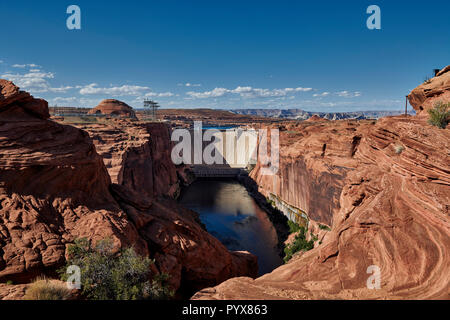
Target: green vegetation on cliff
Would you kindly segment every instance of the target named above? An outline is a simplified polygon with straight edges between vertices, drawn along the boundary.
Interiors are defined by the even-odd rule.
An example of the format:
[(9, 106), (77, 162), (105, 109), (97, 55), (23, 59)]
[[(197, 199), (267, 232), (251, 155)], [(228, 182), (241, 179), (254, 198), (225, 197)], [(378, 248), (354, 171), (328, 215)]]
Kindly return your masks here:
[(429, 116), (430, 116), (429, 121), (430, 124), (442, 129), (443, 129), (447, 126), (448, 122), (448, 118), (450, 117), (450, 103), (444, 103), (440, 101), (435, 104), (433, 109), (428, 110)]
[[(151, 273), (150, 268), (153, 261), (148, 258), (137, 255), (133, 248), (121, 249), (117, 252), (115, 251), (111, 240), (104, 240), (100, 241), (93, 247), (88, 239), (80, 239), (68, 248), (68, 256), (67, 267), (72, 265), (79, 266), (81, 273), (81, 288), (83, 296), (92, 300), (116, 300), (167, 299), (173, 295), (167, 284), (169, 276), (165, 274), (157, 275), (151, 280)], [(69, 276), (66, 273), (66, 268), (62, 268), (60, 272), (63, 280), (67, 280)]]
[(294, 223), (292, 223), (292, 225), (296, 225), (298, 227), (298, 233), (295, 237), (294, 241), (290, 244), (285, 247), (284, 252), (285, 253), (284, 262), (287, 263), (292, 257), (295, 253), (302, 251), (308, 251), (314, 248), (314, 239), (310, 241), (306, 240), (307, 229), (303, 226), (299, 226)]

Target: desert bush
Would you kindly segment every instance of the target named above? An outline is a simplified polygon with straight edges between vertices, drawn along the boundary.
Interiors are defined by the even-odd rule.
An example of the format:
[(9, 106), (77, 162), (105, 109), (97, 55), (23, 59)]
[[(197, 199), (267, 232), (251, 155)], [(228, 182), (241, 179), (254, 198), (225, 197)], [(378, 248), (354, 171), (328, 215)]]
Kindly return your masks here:
[(44, 278), (37, 278), (27, 289), (25, 295), (23, 299), (26, 300), (68, 300), (71, 295), (71, 291), (67, 287), (66, 283), (61, 282), (53, 280), (49, 280)]
[(287, 263), (292, 257), (295, 253), (302, 251), (308, 251), (314, 248), (314, 242), (313, 240), (307, 241), (306, 238), (306, 228), (302, 226), (300, 226), (300, 228), (299, 232), (295, 237), (295, 239), (293, 243), (285, 247), (284, 252), (285, 253), (284, 262)]
[(429, 109), (428, 112), (430, 117), (429, 118), (429, 123), (439, 128), (445, 128), (448, 123), (448, 119), (450, 116), (450, 112), (449, 110), (450, 106), (450, 102), (448, 103), (444, 103), (440, 101), (435, 104), (433, 109)]
[(319, 225), (319, 229), (324, 230), (331, 231), (331, 230), (328, 226), (320, 224)]
[[(151, 282), (150, 266), (153, 262), (148, 258), (137, 255), (133, 248), (122, 249), (118, 252), (114, 252), (112, 241), (108, 240), (99, 241), (96, 246), (92, 246), (90, 241), (86, 239), (80, 239), (68, 248), (68, 256), (67, 267), (71, 265), (75, 265), (80, 267), (81, 275), (82, 294), (89, 299), (96, 300), (130, 300), (153, 299), (167, 299), (171, 297), (172, 293), (168, 286), (168, 282), (169, 276), (165, 274), (153, 277)], [(66, 267), (60, 271), (63, 280), (67, 280)]]
[(405, 147), (404, 146), (400, 144), (396, 144), (394, 147), (395, 153), (397, 154), (401, 154), (405, 149)]
[(295, 233), (299, 231), (300, 231), (300, 225), (290, 220), (288, 220), (287, 223), (289, 228), (289, 232), (291, 233)]

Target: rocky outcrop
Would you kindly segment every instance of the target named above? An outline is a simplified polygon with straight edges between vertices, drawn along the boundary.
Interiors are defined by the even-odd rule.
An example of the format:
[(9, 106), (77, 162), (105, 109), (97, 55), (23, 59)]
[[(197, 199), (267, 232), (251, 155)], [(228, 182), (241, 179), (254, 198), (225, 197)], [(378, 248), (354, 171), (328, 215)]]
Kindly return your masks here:
[[(65, 262), (65, 253), (67, 245), (77, 238), (85, 237), (95, 241), (110, 237), (117, 247), (132, 246), (140, 253), (155, 259), (156, 272), (169, 272), (173, 289), (189, 293), (206, 286), (215, 285), (228, 278), (241, 275), (256, 276), (256, 257), (248, 253), (231, 253), (216, 239), (201, 228), (195, 213), (182, 208), (171, 199), (162, 197), (171, 194), (171, 185), (167, 183), (175, 171), (173, 164), (165, 162), (166, 152), (160, 153), (170, 143), (167, 130), (157, 126), (140, 128), (151, 141), (134, 145), (119, 145), (125, 151), (110, 154), (124, 156), (122, 160), (116, 163), (123, 175), (117, 175), (117, 184), (112, 184), (107, 170), (88, 133), (78, 128), (61, 124), (48, 120), (48, 110), (46, 101), (36, 99), (21, 91), (10, 82), (0, 81), (0, 283), (11, 279), (15, 283), (25, 283), (42, 274), (50, 275)], [(142, 192), (143, 184), (140, 175), (151, 178), (152, 190), (147, 198)], [(144, 164), (140, 151), (151, 157), (150, 164)], [(145, 176), (148, 165), (151, 169), (151, 175)], [(112, 164), (110, 170), (115, 171)]]
[(415, 110), (418, 115), (427, 115), (426, 111), (433, 108), (436, 102), (443, 101), (441, 102), (446, 102), (450, 101), (450, 65), (449, 65), (437, 73), (435, 77), (427, 81), (413, 90), (408, 96), (408, 100)]
[(16, 285), (0, 284), (0, 300), (22, 300), (25, 295), (26, 290), (28, 286), (24, 284), (20, 285)]
[(140, 123), (123, 120), (118, 120), (102, 124), (80, 124), (76, 126), (89, 133), (96, 147), (97, 152), (102, 156), (106, 167), (113, 183), (127, 186), (146, 199), (152, 199), (157, 196), (166, 195), (175, 199), (180, 191), (180, 182), (177, 175), (177, 169), (171, 161), (171, 151), (170, 128), (162, 123)]
[[(260, 185), (260, 191), (277, 194), (280, 198), (305, 211), (311, 219), (332, 225), (332, 230), (326, 234), (320, 245), (270, 273), (257, 279), (239, 278), (229, 280), (214, 288), (205, 289), (195, 294), (194, 299), (382, 299), (386, 298), (403, 299), (449, 299), (450, 281), (450, 219), (449, 214), (450, 192), (450, 131), (431, 127), (422, 117), (390, 117), (374, 122), (334, 122), (309, 124), (305, 123), (281, 133), (280, 155), (282, 155), (279, 173), (275, 176), (260, 176), (258, 168), (251, 174)], [(380, 270), (380, 289), (369, 289), (366, 284), (371, 275), (370, 266), (377, 266)]]
[(109, 236), (119, 246), (133, 245), (141, 252), (147, 252), (147, 245), (138, 235), (136, 228), (128, 221), (127, 216), (115, 201), (109, 192), (110, 179), (102, 161), (87, 133), (74, 127), (61, 125), (48, 120), (48, 110), (46, 101), (35, 99), (9, 82), (1, 80), (0, 85), (2, 94), (0, 100), (0, 280), (12, 280), (16, 282), (27, 282), (37, 275), (55, 269), (63, 263), (66, 245), (76, 238), (87, 237), (95, 241)]
[[(280, 131), (280, 166), (276, 175), (263, 175), (261, 171), (261, 162), (256, 165), (250, 175), (259, 187), (259, 192), (269, 198), (273, 195), (291, 207), (297, 208), (306, 213), (310, 219), (331, 225), (334, 212), (340, 208), (339, 200), (346, 174), (357, 167), (358, 163), (354, 156), (362, 135), (361, 127), (357, 121), (340, 121), (332, 123), (325, 120), (305, 122), (299, 125), (287, 124), (285, 131)], [(366, 122), (366, 126), (372, 122)]]
[(88, 112), (88, 114), (107, 115), (127, 118), (136, 119), (136, 115), (132, 107), (121, 101), (113, 99), (106, 99), (101, 101), (99, 105)]

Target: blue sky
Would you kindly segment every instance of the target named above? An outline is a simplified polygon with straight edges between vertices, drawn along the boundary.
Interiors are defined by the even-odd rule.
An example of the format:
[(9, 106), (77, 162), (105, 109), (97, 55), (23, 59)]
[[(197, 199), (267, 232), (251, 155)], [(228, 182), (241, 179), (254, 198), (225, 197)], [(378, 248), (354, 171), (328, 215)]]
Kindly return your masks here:
[[(385, 1), (243, 1), (186, 1), (80, 1), (17, 1), (0, 2), (0, 22), (2, 33), (0, 45), (0, 77), (12, 80), (23, 89), (48, 100), (51, 105), (92, 107), (105, 98), (117, 98), (138, 109), (146, 96), (169, 108), (298, 108), (314, 111), (401, 110), (404, 106), (405, 95), (432, 74), (432, 70), (450, 64), (450, 0), (408, 1), (393, 0)], [(366, 8), (373, 3), (381, 8), (381, 30), (368, 30)], [(81, 8), (81, 30), (67, 30), (67, 6), (75, 4)]]

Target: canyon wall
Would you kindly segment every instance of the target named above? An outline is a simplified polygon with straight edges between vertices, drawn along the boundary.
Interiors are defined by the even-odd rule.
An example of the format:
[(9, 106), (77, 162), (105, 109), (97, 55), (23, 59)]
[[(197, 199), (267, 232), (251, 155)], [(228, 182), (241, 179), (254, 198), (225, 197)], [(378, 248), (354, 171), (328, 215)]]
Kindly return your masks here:
[[(330, 156), (336, 160), (320, 160), (320, 148), (310, 148), (311, 144), (299, 143), (295, 138), (289, 146), (289, 138), (282, 134), (281, 154), (298, 153), (305, 159), (312, 159), (309, 176), (315, 178), (308, 181), (300, 170), (286, 171), (281, 169), (278, 177), (259, 177), (256, 172), (252, 175), (262, 183), (261, 191), (279, 192), (283, 188), (272, 188), (272, 180), (285, 179), (284, 184), (290, 185), (292, 180), (305, 184), (296, 185), (297, 190), (307, 189), (299, 193), (296, 204), (303, 207), (311, 218), (326, 222), (332, 221), (332, 229), (317, 247), (256, 280), (245, 278), (231, 279), (214, 288), (204, 289), (195, 295), (193, 299), (320, 299), (449, 298), (450, 280), (450, 221), (449, 214), (450, 192), (450, 129), (443, 130), (428, 125), (425, 119), (409, 117), (393, 117), (380, 119), (376, 124), (363, 123), (345, 139), (349, 144), (330, 152)], [(328, 171), (333, 172), (333, 162), (342, 173), (329, 180), (328, 185), (333, 190), (332, 197), (327, 199), (327, 190), (316, 193), (309, 191), (315, 188), (327, 188), (327, 184), (320, 184), (324, 166), (329, 166)], [(366, 284), (369, 277), (368, 268), (373, 265), (379, 267), (382, 285), (379, 290), (368, 289)], [(342, 133), (347, 124), (339, 121), (326, 125)], [(306, 139), (325, 139), (327, 130), (321, 129)], [(328, 201), (338, 204), (328, 212), (330, 207), (319, 204)], [(352, 144), (354, 132), (361, 136), (358, 144)], [(295, 201), (288, 193), (280, 192), (278, 196)], [(293, 157), (292, 167), (299, 161)], [(298, 130), (302, 132), (307, 129), (300, 126)], [(321, 124), (308, 124), (308, 126), (321, 126)], [(317, 202), (316, 206), (307, 204)], [(304, 165), (296, 167), (302, 170)]]
[[(177, 173), (177, 168), (173, 165), (170, 155), (171, 151), (170, 128), (162, 123), (140, 123), (114, 119), (107, 123), (91, 124), (74, 124), (79, 128), (89, 133), (95, 145), (97, 152), (101, 155), (113, 183), (126, 186), (148, 199), (163, 195), (176, 198), (180, 190), (180, 181)], [(178, 169), (182, 173), (183, 168)]]
[[(440, 129), (430, 125), (422, 114), (421, 116), (400, 116), (383, 118), (377, 121), (311, 121), (298, 124), (287, 124), (281, 133), (280, 152), (281, 160), (279, 172), (273, 176), (262, 176), (259, 163), (250, 175), (259, 185), (259, 191), (265, 195), (274, 194), (280, 199), (306, 212), (309, 218), (315, 221), (330, 224), (332, 228), (315, 248), (294, 258), (288, 263), (257, 279), (241, 278), (229, 280), (216, 287), (204, 289), (194, 295), (193, 299), (450, 299), (450, 128)], [(421, 106), (431, 106), (436, 99), (448, 102), (448, 87), (441, 81), (446, 72), (442, 71), (431, 83), (443, 83), (442, 87), (436, 86), (435, 93), (420, 102)], [(366, 285), (371, 283), (375, 270), (379, 270), (380, 287), (375, 288)]]
[(53, 270), (63, 264), (66, 245), (76, 238), (87, 237), (95, 241), (109, 236), (117, 246), (134, 245), (139, 252), (147, 252), (147, 245), (139, 236), (136, 229), (116, 202), (109, 191), (110, 179), (100, 156), (96, 153), (95, 148), (86, 132), (70, 126), (61, 125), (48, 120), (48, 110), (46, 101), (33, 99), (29, 94), (22, 92), (10, 82), (0, 80), (0, 245), (0, 279), (18, 282), (26, 282), (47, 270)]
[[(203, 287), (217, 284), (231, 277), (246, 275), (254, 277), (257, 271), (256, 257), (246, 252), (230, 252), (216, 239), (203, 230), (195, 213), (179, 206), (171, 197), (176, 194), (179, 183), (175, 167), (167, 158), (170, 143), (168, 128), (163, 125), (140, 125), (130, 130), (137, 133), (133, 139), (125, 135), (128, 129), (110, 129), (108, 124), (103, 128), (93, 129), (91, 133), (107, 132), (98, 136), (97, 145), (104, 158), (98, 154), (92, 139), (86, 131), (49, 120), (48, 107), (46, 101), (35, 99), (7, 80), (0, 80), (0, 282), (11, 280), (15, 283), (26, 283), (43, 274), (54, 275), (55, 270), (64, 264), (66, 248), (74, 239), (85, 237), (94, 241), (110, 237), (117, 248), (133, 246), (137, 252), (155, 259), (155, 272), (165, 272), (170, 274), (172, 288), (188, 294)], [(12, 291), (3, 285), (5, 292)], [(108, 169), (115, 183), (112, 184)], [(135, 142), (130, 145), (127, 139)]]
[[(299, 125), (289, 124), (280, 133), (280, 162), (278, 172), (274, 175), (263, 175), (261, 161), (257, 163), (249, 176), (259, 185), (259, 192), (269, 198), (273, 196), (291, 206), (297, 208), (306, 214), (312, 220), (331, 225), (333, 216), (340, 206), (339, 199), (347, 173), (355, 168), (358, 164), (354, 156), (355, 151), (360, 141), (362, 128), (358, 122), (353, 120), (346, 120), (337, 122), (319, 121), (308, 121)], [(373, 122), (365, 122), (365, 126)]]

